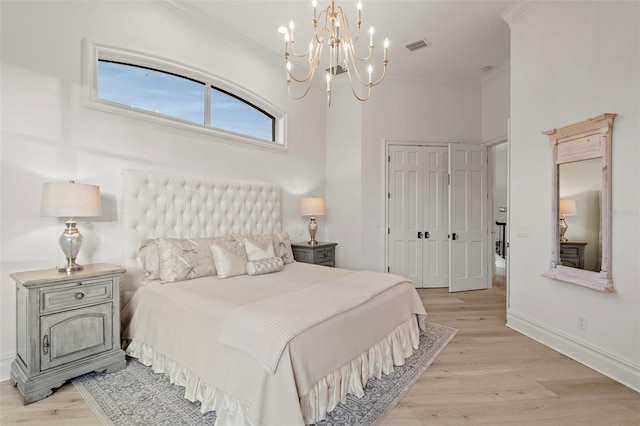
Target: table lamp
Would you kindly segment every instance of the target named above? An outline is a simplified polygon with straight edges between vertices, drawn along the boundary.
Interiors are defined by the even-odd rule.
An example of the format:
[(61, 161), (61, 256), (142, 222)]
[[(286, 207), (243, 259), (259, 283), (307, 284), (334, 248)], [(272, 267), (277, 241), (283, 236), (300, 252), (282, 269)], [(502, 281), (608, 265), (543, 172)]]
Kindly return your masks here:
[(311, 216), (310, 221), (308, 228), (310, 236), (310, 241), (308, 241), (308, 244), (313, 245), (317, 245), (318, 243), (315, 238), (317, 231), (317, 226), (315, 216), (325, 215), (325, 203), (323, 198), (314, 197), (312, 198), (303, 198), (301, 202), (301, 212), (303, 216)]
[(69, 272), (83, 269), (82, 265), (78, 265), (75, 261), (83, 241), (83, 237), (76, 228), (75, 217), (96, 217), (101, 215), (101, 203), (99, 187), (95, 185), (79, 184), (72, 181), (68, 183), (45, 183), (43, 186), (40, 216), (53, 217), (66, 217), (70, 218), (65, 223), (66, 227), (59, 239), (60, 246), (66, 258), (66, 265), (58, 267), (58, 271), (64, 271)]
[(559, 223), (560, 241), (564, 242), (569, 241), (565, 238), (565, 234), (568, 228), (568, 226), (565, 221), (565, 216), (575, 216), (577, 213), (576, 204), (575, 200), (565, 200), (561, 199), (559, 202), (559, 211), (560, 215), (559, 219)]

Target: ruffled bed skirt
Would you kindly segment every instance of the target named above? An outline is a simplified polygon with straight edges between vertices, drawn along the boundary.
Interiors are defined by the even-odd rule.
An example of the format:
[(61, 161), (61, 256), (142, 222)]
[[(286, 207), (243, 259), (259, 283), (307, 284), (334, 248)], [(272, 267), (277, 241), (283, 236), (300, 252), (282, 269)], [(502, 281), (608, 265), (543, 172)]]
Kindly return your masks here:
[[(332, 411), (340, 402), (344, 402), (349, 393), (359, 398), (364, 395), (364, 389), (369, 378), (379, 378), (384, 374), (392, 373), (395, 366), (403, 365), (406, 358), (410, 357), (419, 344), (419, 328), (414, 315), (409, 320), (405, 321), (379, 342), (344, 366), (326, 376), (317, 382), (307, 395), (300, 397), (301, 410), (305, 424), (311, 424), (325, 419), (328, 412)], [(185, 397), (192, 402), (200, 401), (201, 405), (200, 412), (216, 411), (216, 425), (249, 425), (248, 416), (249, 406), (247, 402), (225, 394), (213, 386), (207, 384), (184, 367), (156, 352), (149, 345), (133, 341), (126, 347), (126, 354), (137, 359), (146, 366), (151, 366), (154, 372), (167, 375), (171, 383), (185, 387)]]

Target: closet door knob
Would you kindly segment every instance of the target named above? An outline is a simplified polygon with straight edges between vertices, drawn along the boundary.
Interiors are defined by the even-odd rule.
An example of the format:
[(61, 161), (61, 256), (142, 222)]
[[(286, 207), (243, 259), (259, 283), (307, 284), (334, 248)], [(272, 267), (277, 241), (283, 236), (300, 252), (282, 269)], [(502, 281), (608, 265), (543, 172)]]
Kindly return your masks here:
[(422, 232), (417, 232), (417, 238), (420, 239), (422, 238)]

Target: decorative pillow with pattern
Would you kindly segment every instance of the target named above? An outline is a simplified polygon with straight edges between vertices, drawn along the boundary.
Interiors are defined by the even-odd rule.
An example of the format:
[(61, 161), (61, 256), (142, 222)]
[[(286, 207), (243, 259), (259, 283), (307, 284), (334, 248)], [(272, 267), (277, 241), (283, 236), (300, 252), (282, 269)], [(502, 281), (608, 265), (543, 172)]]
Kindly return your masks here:
[(282, 258), (278, 257), (271, 257), (269, 258), (265, 258), (258, 260), (253, 261), (249, 261), (246, 265), (246, 270), (247, 274), (252, 276), (265, 274), (282, 271), (284, 264)]
[(240, 235), (234, 235), (234, 237), (244, 245), (248, 261), (258, 260), (266, 258), (275, 257), (275, 252), (271, 234)]
[(210, 248), (210, 244), (217, 242), (235, 241), (231, 235), (216, 237), (204, 237), (187, 239), (167, 238), (160, 238), (153, 240), (147, 240), (140, 249), (140, 257), (146, 274), (140, 283), (145, 284), (154, 279), (160, 279), (164, 283), (191, 279), (216, 274), (215, 264)]
[(210, 248), (210, 244), (207, 240), (202, 238), (190, 239), (182, 239), (162, 238), (157, 240), (160, 268), (160, 281), (164, 283), (186, 280), (204, 276), (209, 276), (215, 274), (215, 266)]
[(141, 285), (146, 285), (153, 280), (160, 279), (160, 271), (158, 249), (156, 239), (149, 239), (144, 241), (143, 241), (139, 249), (139, 257), (143, 270), (144, 268), (145, 274), (141, 280)]
[(289, 236), (287, 232), (271, 234), (273, 242), (276, 257), (279, 257), (283, 260), (284, 264), (287, 264), (295, 262)]
[(220, 242), (211, 244), (210, 249), (212, 253), (217, 271), (217, 275), (221, 279), (234, 276), (246, 274), (247, 255), (243, 244), (239, 241), (229, 241), (227, 242)]

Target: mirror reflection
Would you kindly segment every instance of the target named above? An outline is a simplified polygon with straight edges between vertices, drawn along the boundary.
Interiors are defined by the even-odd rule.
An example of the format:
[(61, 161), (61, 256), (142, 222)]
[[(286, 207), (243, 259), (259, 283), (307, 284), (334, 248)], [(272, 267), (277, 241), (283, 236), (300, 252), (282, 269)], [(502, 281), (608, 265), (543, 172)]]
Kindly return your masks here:
[(601, 270), (602, 248), (601, 216), (602, 188), (602, 158), (593, 159), (560, 164), (558, 168), (559, 198), (560, 261), (563, 266), (599, 272)]

